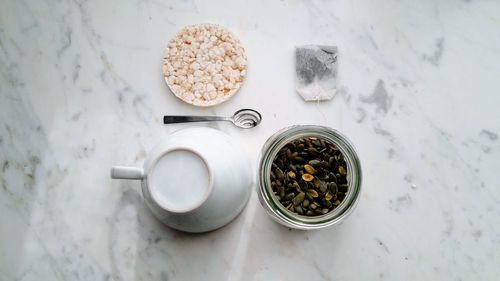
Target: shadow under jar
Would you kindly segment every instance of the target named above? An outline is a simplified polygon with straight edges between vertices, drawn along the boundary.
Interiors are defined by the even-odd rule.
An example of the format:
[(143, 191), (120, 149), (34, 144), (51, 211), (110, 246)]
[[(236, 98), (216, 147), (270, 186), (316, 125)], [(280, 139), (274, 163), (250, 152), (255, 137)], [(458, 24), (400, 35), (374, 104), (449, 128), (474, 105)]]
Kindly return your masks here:
[[(356, 152), (353, 146), (347, 139), (347, 138), (334, 129), (328, 127), (311, 125), (298, 125), (285, 128), (277, 132), (268, 139), (264, 145), (261, 152), (257, 175), (257, 184), (259, 200), (270, 216), (276, 221), (285, 226), (297, 229), (301, 229), (305, 230), (322, 228), (339, 223), (345, 219), (354, 209), (359, 198), (362, 180), (362, 174), (360, 162)], [(328, 143), (334, 144), (344, 157), (347, 173), (347, 183), (348, 189), (345, 197), (339, 205), (324, 215), (308, 216), (298, 214), (288, 210), (282, 204), (274, 193), (271, 184), (271, 173), (272, 165), (280, 150), (288, 144), (302, 138), (309, 138), (311, 137), (321, 139)]]

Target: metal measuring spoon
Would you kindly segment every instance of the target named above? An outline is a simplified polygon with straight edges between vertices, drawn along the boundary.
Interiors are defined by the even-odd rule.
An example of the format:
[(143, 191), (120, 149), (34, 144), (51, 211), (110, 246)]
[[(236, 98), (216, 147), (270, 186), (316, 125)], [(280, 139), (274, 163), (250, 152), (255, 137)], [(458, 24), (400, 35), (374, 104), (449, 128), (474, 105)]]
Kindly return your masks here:
[(180, 123), (189, 122), (195, 122), (218, 121), (230, 121), (236, 126), (240, 128), (247, 129), (252, 128), (256, 126), (261, 122), (262, 118), (260, 113), (252, 109), (242, 109), (235, 112), (232, 117), (210, 116), (164, 116), (163, 120), (164, 124)]

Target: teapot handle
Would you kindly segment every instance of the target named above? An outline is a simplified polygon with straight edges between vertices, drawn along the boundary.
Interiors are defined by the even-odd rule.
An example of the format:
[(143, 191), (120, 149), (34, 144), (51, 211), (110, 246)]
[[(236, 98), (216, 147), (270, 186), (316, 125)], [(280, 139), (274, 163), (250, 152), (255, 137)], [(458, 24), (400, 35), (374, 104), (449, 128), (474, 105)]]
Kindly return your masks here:
[(125, 179), (138, 180), (142, 180), (144, 177), (144, 170), (141, 168), (134, 167), (120, 166), (114, 166), (111, 168), (111, 172), (110, 174), (112, 179)]

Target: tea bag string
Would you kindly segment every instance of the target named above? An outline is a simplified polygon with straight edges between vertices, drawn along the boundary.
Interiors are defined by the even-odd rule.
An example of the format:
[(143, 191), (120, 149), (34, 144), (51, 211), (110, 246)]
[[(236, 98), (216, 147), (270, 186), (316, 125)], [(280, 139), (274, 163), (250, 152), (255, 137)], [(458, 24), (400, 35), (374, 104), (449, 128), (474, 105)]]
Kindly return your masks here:
[(320, 103), (320, 95), (318, 94), (317, 93), (314, 97), (315, 102), (315, 106), (318, 111), (322, 116), (323, 120), (323, 124), (325, 125), (329, 125), (327, 123), (327, 119), (325, 115), (322, 110), (321, 110), (319, 105)]

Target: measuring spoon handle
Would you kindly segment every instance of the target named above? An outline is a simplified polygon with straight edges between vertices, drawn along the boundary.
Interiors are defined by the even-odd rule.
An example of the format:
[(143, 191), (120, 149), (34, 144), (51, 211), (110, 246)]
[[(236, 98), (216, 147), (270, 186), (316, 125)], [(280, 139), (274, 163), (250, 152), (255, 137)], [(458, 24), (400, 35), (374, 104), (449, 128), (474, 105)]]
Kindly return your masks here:
[(214, 116), (177, 116), (167, 115), (163, 117), (163, 123), (166, 124), (178, 123), (193, 122), (197, 122), (216, 121), (231, 121), (231, 118), (226, 117)]

